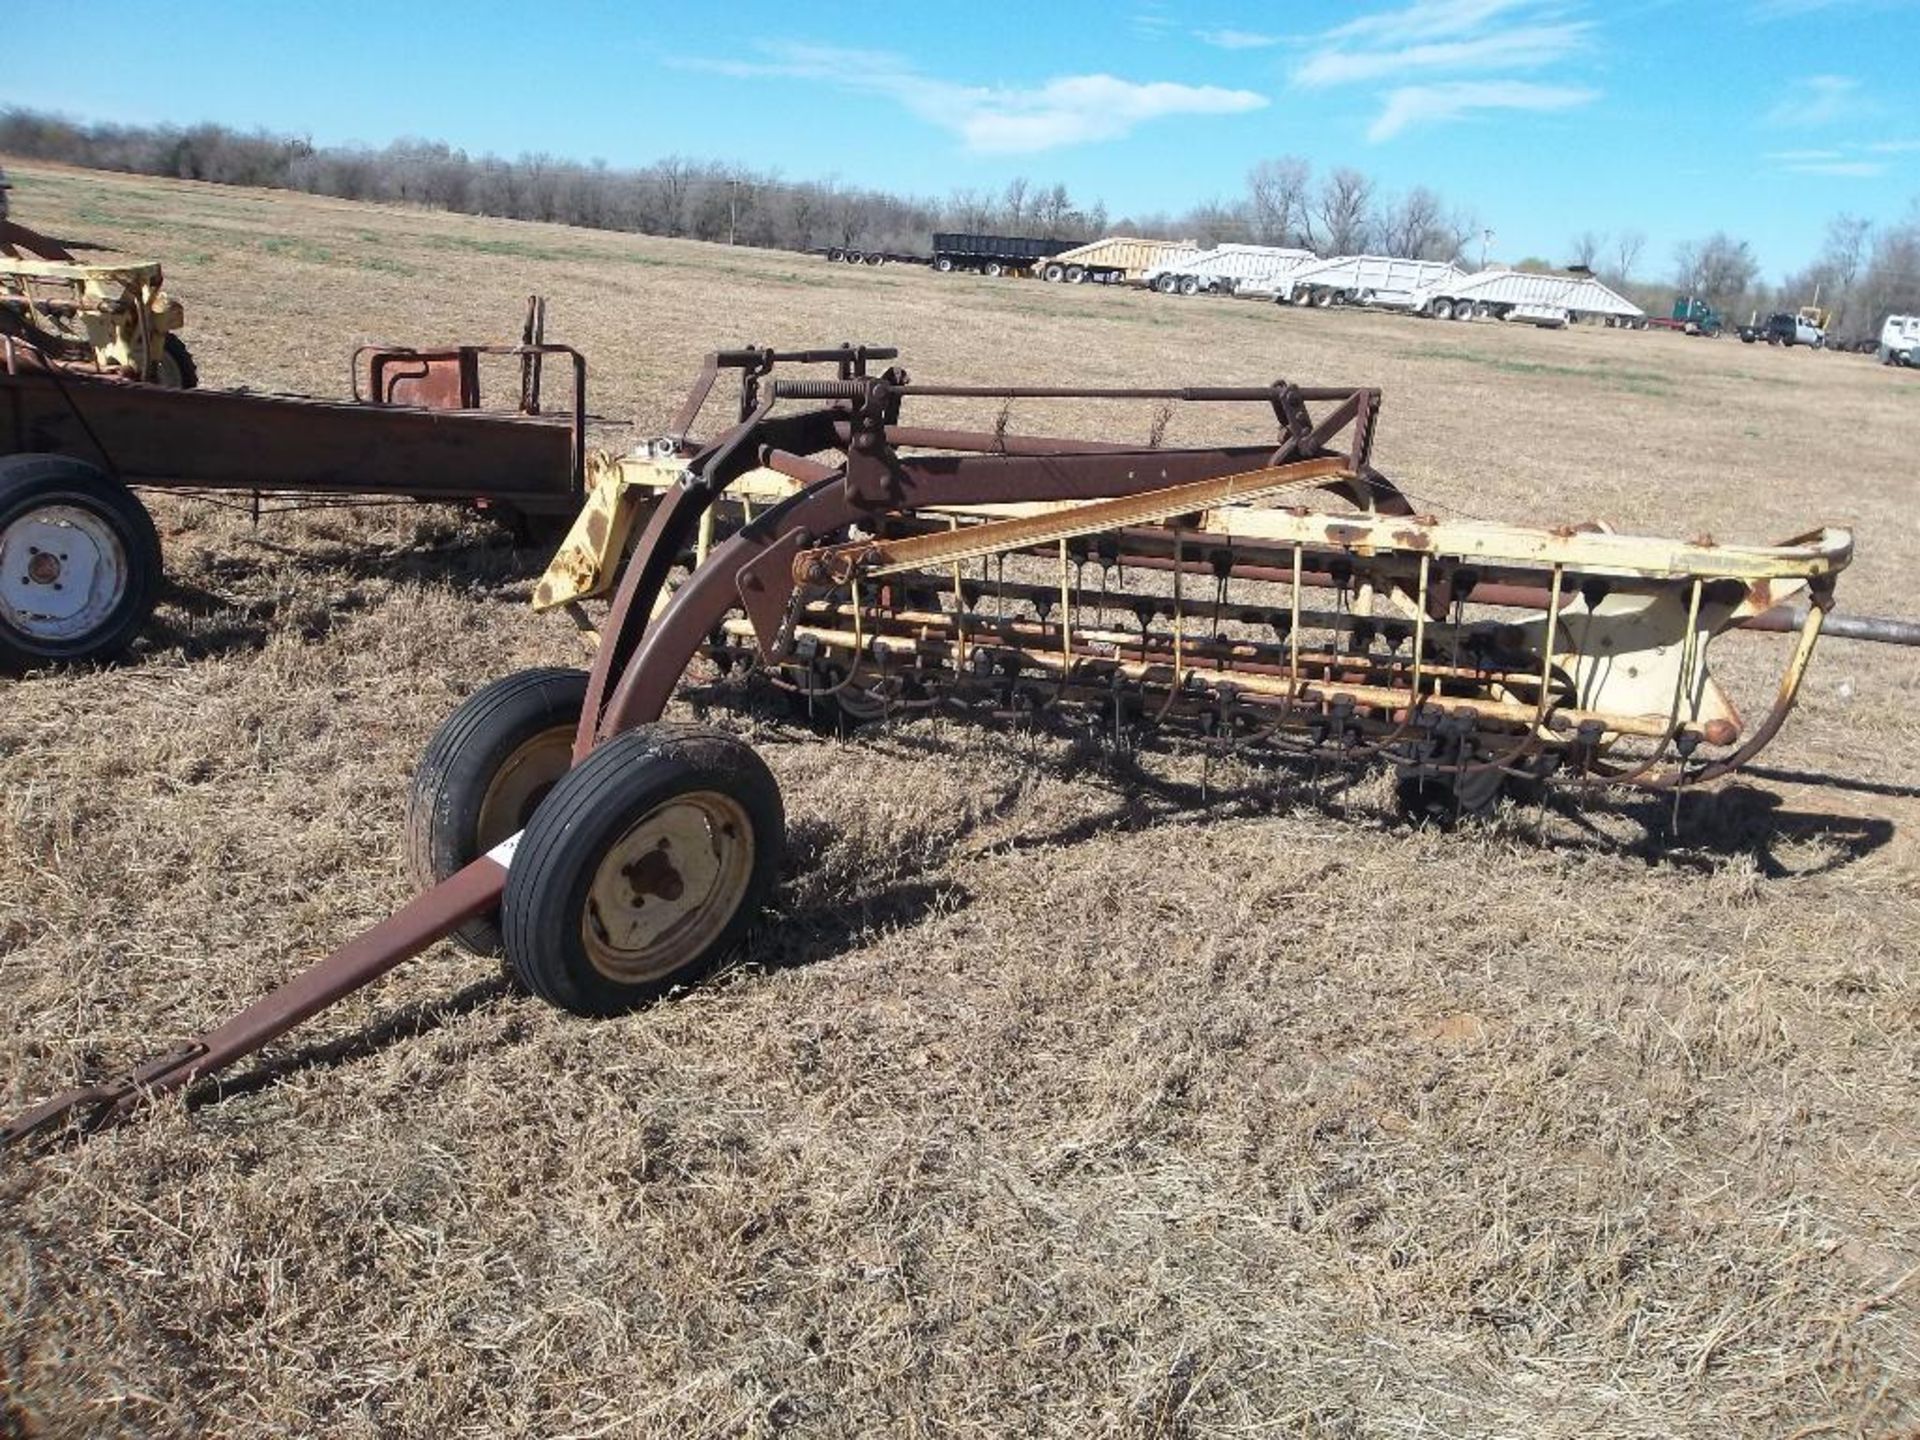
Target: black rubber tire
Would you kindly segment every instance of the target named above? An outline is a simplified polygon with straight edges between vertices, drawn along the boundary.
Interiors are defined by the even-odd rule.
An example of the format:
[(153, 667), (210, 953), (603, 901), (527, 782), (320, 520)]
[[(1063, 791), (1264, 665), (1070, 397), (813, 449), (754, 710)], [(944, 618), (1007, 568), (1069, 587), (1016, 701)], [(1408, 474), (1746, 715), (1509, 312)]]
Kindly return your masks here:
[(156, 369), (154, 381), (166, 387), (187, 390), (197, 389), (199, 381), (197, 366), (185, 342), (176, 333), (169, 333), (164, 338), (162, 348), (164, 360)]
[(162, 572), (162, 555), (158, 534), (145, 507), (123, 484), (83, 461), (59, 455), (21, 454), (0, 457), (0, 534), (25, 512), (50, 505), (63, 505), (87, 511), (102, 520), (118, 539), (124, 554), (128, 579), (122, 596), (95, 628), (70, 640), (54, 641), (28, 635), (0, 617), (0, 670), (22, 671), (52, 664), (104, 661), (120, 656), (152, 613)]
[[(753, 748), (729, 734), (700, 726), (664, 722), (638, 727), (605, 741), (561, 780), (530, 820), (512, 862), (500, 913), (508, 965), (526, 990), (558, 1007), (587, 1017), (621, 1014), (706, 975), (738, 945), (775, 886), (784, 850), (786, 818), (777, 782)], [(600, 861), (644, 816), (671, 799), (694, 792), (716, 792), (736, 802), (746, 815), (754, 846), (750, 869), (735, 910), (712, 940), (665, 975), (637, 985), (614, 980), (592, 965), (581, 935), (588, 897)]]
[(1396, 805), (1403, 817), (1416, 824), (1433, 823), (1448, 827), (1458, 820), (1483, 817), (1492, 813), (1501, 798), (1508, 777), (1499, 769), (1474, 769), (1464, 773), (1409, 770), (1399, 775), (1396, 782)]
[(940, 256), (935, 259), (933, 268), (940, 273), (950, 273), (954, 268), (953, 260), (946, 256)]
[[(588, 676), (581, 670), (548, 666), (514, 673), (475, 692), (451, 713), (426, 747), (411, 781), (405, 831), (406, 860), (411, 878), (423, 890), (448, 878), (523, 826), (561, 776), (535, 788), (505, 834), (481, 833), (482, 810), (490, 788), (511, 760), (533, 742), (563, 729), (570, 743), (584, 705)], [(473, 955), (496, 957), (504, 953), (496, 912), (463, 923), (450, 938)]]

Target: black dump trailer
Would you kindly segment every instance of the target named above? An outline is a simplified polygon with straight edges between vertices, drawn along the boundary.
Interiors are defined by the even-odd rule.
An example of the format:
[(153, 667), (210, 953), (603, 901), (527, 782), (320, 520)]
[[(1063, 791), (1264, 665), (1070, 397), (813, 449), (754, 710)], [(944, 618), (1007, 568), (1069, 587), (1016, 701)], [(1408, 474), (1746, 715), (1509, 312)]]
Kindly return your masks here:
[(1081, 240), (1002, 236), (962, 233), (936, 233), (933, 237), (933, 267), (940, 272), (967, 270), (995, 276), (1005, 273), (1030, 273), (1042, 261), (1083, 244)]

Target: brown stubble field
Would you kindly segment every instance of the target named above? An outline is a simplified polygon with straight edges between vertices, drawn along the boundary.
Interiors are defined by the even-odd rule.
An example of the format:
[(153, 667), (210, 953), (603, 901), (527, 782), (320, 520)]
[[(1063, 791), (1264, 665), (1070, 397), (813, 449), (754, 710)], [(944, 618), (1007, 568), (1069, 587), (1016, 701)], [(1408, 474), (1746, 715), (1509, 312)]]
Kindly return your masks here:
[[(1687, 802), (1676, 838), (1667, 805), (1606, 797), (1441, 833), (1397, 824), (1384, 777), (1289, 777), (922, 721), (839, 742), (763, 717), (737, 717), (782, 781), (793, 837), (779, 904), (736, 967), (696, 991), (616, 1022), (577, 1021), (509, 990), (489, 967), (443, 945), (278, 1046), (259, 1082), (190, 1112), (179, 1104), (70, 1153), (0, 1164), (0, 1435), (1889, 1436), (1920, 1424), (1920, 1005), (1916, 1005), (1920, 655), (1831, 641), (1817, 655), (1805, 702), (1756, 775)], [(595, 365), (594, 409), (651, 433), (715, 345), (897, 342), (915, 375), (966, 380), (1379, 383), (1388, 393), (1376, 458), (1436, 509), (1770, 541), (1831, 521), (1859, 530), (1841, 607), (1899, 614), (1920, 554), (1913, 502), (1920, 380), (1858, 358), (1590, 329), (1551, 333), (839, 267), (800, 257), (11, 165), (16, 216), (53, 233), (164, 258), (206, 384), (341, 395), (355, 343), (510, 337), (528, 292)], [(197, 502), (155, 502), (173, 582), (150, 636), (123, 667), (0, 681), (0, 1100), (8, 1109), (203, 1027), (403, 900), (400, 823), (412, 762), (459, 697), (514, 668), (579, 661), (570, 627), (524, 606), (541, 557), (482, 520), (416, 509), (248, 519)], [(1016, 424), (1144, 435), (1149, 413), (1032, 408)]]

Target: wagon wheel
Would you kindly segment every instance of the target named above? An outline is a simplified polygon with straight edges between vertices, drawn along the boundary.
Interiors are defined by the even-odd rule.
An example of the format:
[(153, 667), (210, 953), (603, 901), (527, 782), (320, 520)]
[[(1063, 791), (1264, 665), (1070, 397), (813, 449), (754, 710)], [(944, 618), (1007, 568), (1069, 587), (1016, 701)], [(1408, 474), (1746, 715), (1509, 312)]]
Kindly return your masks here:
[[(588, 676), (581, 670), (549, 667), (520, 671), (479, 690), (454, 710), (430, 741), (413, 775), (406, 820), (406, 859), (412, 879), (423, 889), (438, 884), (524, 829), (536, 809), (571, 765), (574, 736), (585, 700)], [(471, 954), (499, 956), (502, 944), (496, 914), (489, 913), (459, 926), (451, 938)]]
[(520, 982), (547, 1002), (586, 1016), (619, 1014), (705, 974), (736, 946), (774, 887), (784, 846), (784, 813), (777, 783), (755, 751), (732, 735), (696, 726), (655, 722), (606, 740), (557, 784), (529, 822), (512, 860), (501, 908), (501, 927), (509, 963)]
[(165, 336), (160, 353), (153, 363), (150, 379), (160, 387), (172, 389), (196, 389), (198, 384), (197, 366), (186, 344), (176, 334), (170, 333)]
[(0, 457), (0, 669), (26, 669), (46, 664), (110, 659), (124, 650), (152, 611), (162, 567), (160, 544), (150, 517), (138, 499), (119, 482), (83, 462), (63, 456), (26, 454)]

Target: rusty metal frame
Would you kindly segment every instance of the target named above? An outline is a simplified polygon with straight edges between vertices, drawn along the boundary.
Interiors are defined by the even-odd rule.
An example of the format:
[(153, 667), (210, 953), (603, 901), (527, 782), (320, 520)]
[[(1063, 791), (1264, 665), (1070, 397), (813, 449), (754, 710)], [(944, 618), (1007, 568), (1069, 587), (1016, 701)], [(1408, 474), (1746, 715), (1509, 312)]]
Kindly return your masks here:
[[(1573, 568), (1588, 561), (1629, 587), (1675, 578), (1692, 587), (1686, 640), (1691, 655), (1706, 577), (1739, 593), (1713, 599), (1718, 626), (1764, 620), (1804, 593), (1794, 653), (1768, 714), (1732, 754), (1702, 765), (1647, 763), (1623, 778), (1653, 790), (1700, 783), (1747, 760), (1776, 733), (1803, 678), (1848, 550), (1844, 535), (1805, 537), (1774, 554), (1565, 532), (1455, 531), (1425, 516), (1371, 462), (1380, 393), (1369, 388), (1215, 387), (1125, 389), (916, 385), (899, 369), (869, 375), (869, 361), (895, 358), (890, 348), (845, 346), (821, 351), (740, 350), (711, 355), (651, 464), (676, 467), (653, 503), (606, 617), (574, 748), (575, 763), (613, 735), (657, 718), (703, 646), (751, 641), (768, 666), (785, 663), (802, 633), (864, 662), (873, 625), (894, 624), (886, 644), (963, 657), (1010, 652), (1054, 677), (1056, 698), (1092, 659), (1074, 646), (1072, 601), (1065, 580), (1071, 520), (1001, 530), (1014, 553), (1059, 553), (1061, 619), (989, 623), (977, 616), (869, 612), (857, 584), (885, 542), (856, 553), (833, 548), (851, 524), (880, 536), (995, 522), (991, 514), (1105, 502), (1121, 521), (1114, 553), (1175, 575), (1171, 652), (1142, 625), (1137, 658), (1119, 651), (1099, 657), (1100, 674), (1162, 687), (1161, 715), (1233, 712), (1310, 726), (1313, 745), (1367, 738), (1355, 708), (1372, 713), (1374, 753), (1437, 714), (1455, 733), (1451, 763), (1464, 768), (1477, 721), (1472, 703), (1441, 695), (1447, 676), (1460, 677), (1465, 602), (1545, 607), (1545, 662), (1472, 673), (1513, 679), (1515, 688), (1476, 702), (1520, 741), (1505, 756), (1514, 760), (1548, 733), (1578, 736), (1580, 774), (1617, 779), (1585, 739), (1612, 724), (1659, 741), (1656, 762), (1682, 732), (1677, 720), (1638, 726), (1553, 702), (1555, 631), (1580, 588)], [(0, 1129), (0, 1144), (98, 1128), (149, 1099), (207, 1077), (499, 903), (515, 841), (507, 841), (214, 1031), (113, 1081), (57, 1096)], [(1168, 448), (904, 424), (903, 410), (946, 399), (1149, 399), (1191, 404), (1257, 404), (1271, 410), (1280, 434), (1271, 444)], [(1361, 568), (1387, 553), (1418, 566), (1406, 626), (1415, 637), (1451, 636), (1451, 663), (1417, 645), (1408, 685), (1381, 686), (1341, 646), (1376, 623), (1346, 606)], [(1199, 545), (1216, 576), (1291, 582), (1287, 637), (1280, 646), (1188, 639), (1181, 624), (1180, 581)], [(1358, 512), (1337, 516), (1227, 505), (1235, 476), (1292, 476), (1339, 494)], [(790, 477), (799, 488), (714, 545), (694, 547), (704, 519), (741, 477), (763, 471)], [(1313, 656), (1302, 649), (1303, 585), (1336, 591), (1332, 652)], [(690, 435), (723, 371), (741, 374), (738, 420), (705, 445)], [(773, 374), (781, 364), (833, 364), (835, 378), (792, 380)], [(1194, 513), (1162, 515), (1154, 501), (1195, 485)], [(942, 560), (945, 549), (907, 544), (893, 553)], [(1250, 559), (1236, 552), (1252, 526), (1265, 546)], [(670, 580), (688, 552), (702, 557), (677, 587)], [(842, 579), (853, 585), (850, 606), (831, 593)], [(1527, 577), (1551, 564), (1544, 588)]]

